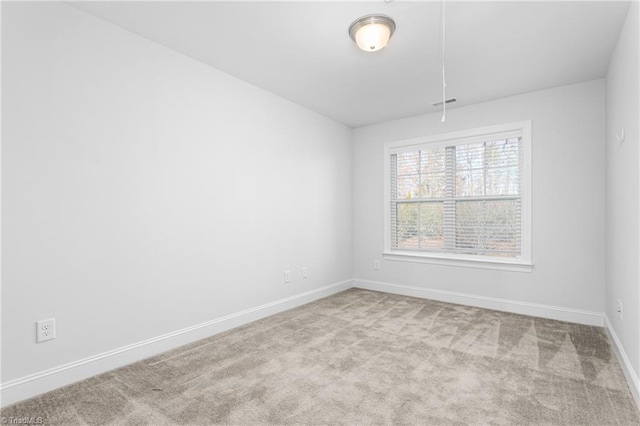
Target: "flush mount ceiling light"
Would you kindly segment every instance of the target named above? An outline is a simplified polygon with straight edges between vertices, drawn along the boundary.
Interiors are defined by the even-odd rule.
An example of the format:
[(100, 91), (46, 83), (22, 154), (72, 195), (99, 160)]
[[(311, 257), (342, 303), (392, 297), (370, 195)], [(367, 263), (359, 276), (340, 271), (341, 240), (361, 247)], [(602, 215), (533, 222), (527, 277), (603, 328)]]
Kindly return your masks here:
[(349, 28), (349, 35), (356, 43), (361, 50), (368, 52), (373, 52), (384, 48), (393, 34), (396, 28), (396, 24), (390, 17), (383, 15), (377, 15), (373, 14), (364, 16), (354, 21)]

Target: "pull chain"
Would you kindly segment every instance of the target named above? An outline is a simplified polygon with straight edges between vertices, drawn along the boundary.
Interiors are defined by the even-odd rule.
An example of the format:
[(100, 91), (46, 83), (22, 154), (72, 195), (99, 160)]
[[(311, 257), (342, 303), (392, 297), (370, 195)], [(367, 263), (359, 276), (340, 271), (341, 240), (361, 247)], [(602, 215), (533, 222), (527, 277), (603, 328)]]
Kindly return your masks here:
[(445, 61), (445, 0), (442, 0), (442, 61), (442, 102), (443, 112), (441, 120), (444, 123), (446, 120), (446, 84)]

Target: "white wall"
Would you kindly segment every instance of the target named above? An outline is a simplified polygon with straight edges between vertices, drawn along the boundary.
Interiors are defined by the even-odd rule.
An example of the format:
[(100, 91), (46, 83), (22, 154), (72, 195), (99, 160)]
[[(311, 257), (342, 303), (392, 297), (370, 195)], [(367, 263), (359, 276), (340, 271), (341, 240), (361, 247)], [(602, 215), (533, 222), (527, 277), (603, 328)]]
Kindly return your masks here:
[[(3, 384), (35, 373), (344, 280), (351, 277), (351, 129), (64, 4), (2, 2), (3, 59), (2, 252), (2, 380)], [(35, 344), (35, 321), (51, 317), (57, 319), (57, 339)], [(283, 270), (292, 270), (293, 284), (283, 285)], [(309, 279), (300, 279), (300, 267), (309, 267)]]
[[(7, 383), (158, 336), (355, 277), (359, 279), (549, 306), (570, 310), (607, 313), (634, 366), (639, 366), (639, 241), (638, 213), (640, 153), (638, 149), (638, 4), (633, 5), (606, 79), (526, 94), (450, 110), (443, 125), (438, 112), (355, 129), (351, 150), (351, 129), (65, 5), (2, 2), (2, 230), (2, 383)], [(533, 120), (533, 273), (525, 273), (384, 261), (379, 272), (371, 268), (383, 251), (382, 147), (385, 142), (522, 120)], [(51, 316), (58, 320), (57, 340), (35, 344), (34, 322)], [(625, 321), (616, 321), (614, 301), (620, 298), (625, 302)], [(626, 143), (617, 145), (614, 133), (625, 126)], [(293, 271), (293, 285), (282, 284), (283, 270)], [(299, 268), (308, 266), (310, 279), (300, 280)]]
[[(640, 111), (639, 106), (639, 28), (638, 24), (639, 6), (635, 1), (629, 10), (626, 21), (611, 59), (607, 75), (606, 154), (607, 176), (606, 221), (607, 243), (606, 270), (606, 314), (631, 363), (636, 375), (640, 370), (640, 290), (640, 273), (639, 269), (640, 257), (639, 199), (640, 191), (639, 181), (640, 153), (638, 148)], [(616, 307), (618, 298), (623, 304), (623, 320), (619, 320)], [(620, 134), (623, 127), (626, 135), (624, 142), (620, 143), (616, 138), (616, 134)]]
[[(604, 79), (525, 94), (447, 111), (446, 123), (440, 123), (441, 112), (354, 129), (353, 170), (353, 240), (354, 244), (353, 267), (355, 279), (459, 293), (481, 298), (492, 298), (599, 313), (604, 311), (605, 247), (605, 160), (604, 134), (605, 124), (605, 84)], [(526, 273), (389, 261), (382, 261), (381, 270), (373, 270), (374, 259), (381, 259), (383, 248), (383, 143), (387, 142), (517, 121), (532, 120), (533, 190), (532, 240), (533, 272)]]

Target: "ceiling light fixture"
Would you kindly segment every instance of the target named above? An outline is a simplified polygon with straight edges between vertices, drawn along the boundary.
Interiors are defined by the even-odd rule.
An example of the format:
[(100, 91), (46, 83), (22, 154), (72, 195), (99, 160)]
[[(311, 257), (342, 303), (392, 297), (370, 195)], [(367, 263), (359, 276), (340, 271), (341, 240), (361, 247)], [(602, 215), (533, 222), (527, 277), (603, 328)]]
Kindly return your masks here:
[(349, 28), (349, 35), (362, 51), (371, 52), (377, 51), (385, 47), (396, 29), (396, 24), (390, 17), (383, 15), (377, 15), (373, 14), (364, 16), (354, 21)]

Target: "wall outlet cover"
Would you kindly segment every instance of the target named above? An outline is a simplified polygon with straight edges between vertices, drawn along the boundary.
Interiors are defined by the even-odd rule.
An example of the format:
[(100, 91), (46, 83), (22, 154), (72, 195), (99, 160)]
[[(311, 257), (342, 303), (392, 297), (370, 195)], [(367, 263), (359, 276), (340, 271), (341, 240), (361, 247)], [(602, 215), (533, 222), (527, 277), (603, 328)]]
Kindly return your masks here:
[(55, 317), (50, 319), (42, 320), (36, 322), (36, 342), (39, 343), (57, 338), (56, 337)]

